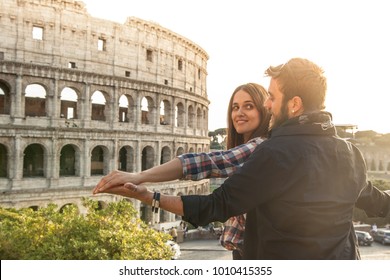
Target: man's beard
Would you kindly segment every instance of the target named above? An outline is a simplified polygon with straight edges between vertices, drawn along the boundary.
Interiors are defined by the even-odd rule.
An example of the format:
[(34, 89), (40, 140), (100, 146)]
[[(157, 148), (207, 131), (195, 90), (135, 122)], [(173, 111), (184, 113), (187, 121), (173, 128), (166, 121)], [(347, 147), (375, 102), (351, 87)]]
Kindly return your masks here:
[(287, 104), (283, 104), (280, 111), (280, 115), (276, 117), (275, 116), (273, 113), (270, 122), (270, 130), (273, 129), (274, 129), (280, 126), (289, 119), (288, 115), (288, 111)]

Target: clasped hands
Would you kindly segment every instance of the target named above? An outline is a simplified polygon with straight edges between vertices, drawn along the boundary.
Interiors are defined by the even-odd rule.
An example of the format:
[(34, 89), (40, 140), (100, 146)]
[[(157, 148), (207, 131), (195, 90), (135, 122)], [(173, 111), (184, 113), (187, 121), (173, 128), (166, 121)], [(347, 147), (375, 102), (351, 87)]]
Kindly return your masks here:
[(93, 190), (93, 194), (105, 193), (119, 195), (131, 198), (135, 198), (137, 199), (147, 192), (147, 188), (141, 185), (135, 185), (140, 183), (137, 180), (136, 174), (115, 170), (110, 173), (102, 178), (98, 183)]

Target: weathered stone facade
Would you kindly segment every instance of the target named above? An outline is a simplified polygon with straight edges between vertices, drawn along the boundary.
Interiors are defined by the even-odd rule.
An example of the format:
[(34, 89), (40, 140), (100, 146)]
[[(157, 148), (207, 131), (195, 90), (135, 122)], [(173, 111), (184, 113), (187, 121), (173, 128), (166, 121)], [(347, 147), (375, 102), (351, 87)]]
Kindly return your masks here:
[[(0, 205), (8, 207), (40, 207), (51, 201), (61, 206), (71, 203), (78, 205), (82, 212), (80, 197), (91, 197), (91, 190), (101, 177), (114, 169), (137, 172), (165, 162), (182, 153), (208, 151), (210, 142), (208, 136), (208, 104), (206, 85), (208, 55), (204, 50), (191, 41), (157, 24), (131, 17), (123, 24), (91, 17), (82, 2), (70, 0), (1, 0), (0, 6)], [(209, 191), (208, 179), (197, 182), (185, 182), (179, 181), (149, 185), (163, 193), (178, 194), (205, 193)], [(175, 219), (171, 214), (162, 212), (160, 217), (152, 217), (149, 207), (134, 202), (144, 219), (150, 221), (171, 221)], [(114, 196), (102, 195), (94, 198), (105, 202), (120, 199)]]

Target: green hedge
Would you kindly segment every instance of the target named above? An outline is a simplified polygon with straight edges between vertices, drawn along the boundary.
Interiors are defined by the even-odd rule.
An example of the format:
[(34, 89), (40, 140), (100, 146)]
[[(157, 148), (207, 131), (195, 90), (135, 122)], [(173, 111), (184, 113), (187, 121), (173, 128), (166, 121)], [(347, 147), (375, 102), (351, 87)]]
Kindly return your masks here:
[(67, 206), (59, 213), (57, 205), (51, 204), (36, 211), (29, 209), (8, 209), (0, 208), (0, 257), (3, 261), (7, 259), (26, 260), (107, 260), (156, 260), (171, 259), (172, 253), (171, 248), (164, 243), (171, 237), (166, 234), (158, 232), (150, 228), (139, 219), (136, 212), (130, 203), (125, 200), (115, 203), (111, 203), (104, 209), (99, 209), (97, 202), (89, 199), (84, 199), (83, 204), (88, 210), (86, 215), (80, 215), (75, 206)]

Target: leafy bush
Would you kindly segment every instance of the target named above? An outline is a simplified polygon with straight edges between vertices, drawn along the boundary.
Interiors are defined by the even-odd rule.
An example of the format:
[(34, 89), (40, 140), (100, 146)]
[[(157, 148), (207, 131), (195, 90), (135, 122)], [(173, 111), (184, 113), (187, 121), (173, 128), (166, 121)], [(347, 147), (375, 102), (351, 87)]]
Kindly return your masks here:
[(45, 259), (56, 260), (105, 260), (109, 259), (116, 260), (154, 260), (171, 259), (173, 254), (170, 247), (164, 243), (171, 237), (150, 228), (137, 217), (137, 213), (129, 202), (123, 200), (117, 203), (111, 203), (104, 209), (99, 209), (97, 202), (90, 199), (84, 199), (83, 204), (88, 210), (86, 215), (80, 215), (76, 207), (71, 205), (64, 208), (62, 212), (58, 211), (57, 205), (51, 204), (36, 211), (29, 209), (8, 209), (0, 208), (0, 256), (2, 260), (8, 259), (39, 260)]

